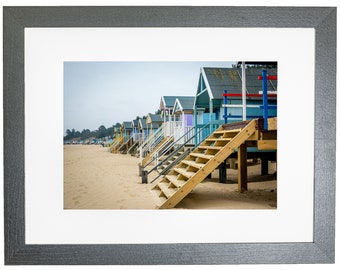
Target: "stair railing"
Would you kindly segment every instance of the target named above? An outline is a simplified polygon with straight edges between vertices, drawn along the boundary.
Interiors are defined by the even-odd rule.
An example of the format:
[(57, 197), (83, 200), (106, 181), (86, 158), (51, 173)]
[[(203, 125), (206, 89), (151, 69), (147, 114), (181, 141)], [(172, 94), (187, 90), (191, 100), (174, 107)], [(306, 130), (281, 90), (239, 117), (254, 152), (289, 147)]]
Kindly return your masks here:
[[(158, 179), (161, 175), (165, 175), (168, 172), (176, 165), (188, 155), (191, 151), (191, 149), (187, 149), (174, 161), (168, 166), (161, 171), (158, 176), (154, 178), (151, 182), (152, 183)], [(178, 151), (174, 151), (165, 159), (163, 163), (167, 161), (176, 154), (178, 153)], [(179, 147), (178, 150), (179, 150), (183, 147)], [(149, 171), (148, 174), (150, 173)]]
[(149, 151), (149, 152), (157, 145), (156, 143), (160, 142), (164, 137), (164, 129), (163, 124), (162, 126), (158, 128), (155, 132), (150, 135), (148, 139), (144, 141), (138, 149), (138, 150), (140, 153), (140, 161), (141, 163), (144, 156), (145, 153)]
[(131, 135), (133, 138), (133, 143), (132, 145), (127, 151), (128, 154), (137, 147), (139, 147), (137, 146), (143, 142), (143, 140), (144, 134), (142, 133), (134, 133)]
[[(159, 158), (160, 158), (166, 154), (168, 152), (177, 144), (180, 144), (177, 142), (179, 142), (186, 136), (195, 128), (193, 126), (192, 128), (188, 130), (188, 131), (175, 141), (174, 141), (170, 144), (166, 145), (166, 146), (159, 149), (159, 151), (155, 152), (152, 157), (151, 160), (143, 167), (146, 167), (152, 163), (152, 162), (156, 161), (156, 166), (157, 166)], [(187, 143), (190, 139), (184, 142), (179, 145), (182, 146)]]
[[(186, 144), (191, 140), (189, 139), (185, 140), (185, 137), (189, 135), (194, 129), (194, 127), (191, 127), (188, 131), (166, 147), (164, 148), (162, 148), (153, 155), (153, 160), (156, 160), (156, 164), (158, 163), (158, 159), (160, 158), (170, 151), (174, 146), (178, 145), (182, 146)], [(184, 142), (180, 142), (183, 141), (184, 139)], [(193, 137), (192, 135), (191, 139)]]
[[(153, 168), (148, 171), (144, 171), (144, 174), (142, 174), (142, 177), (147, 177), (151, 172), (155, 170), (160, 166), (162, 165), (179, 152), (186, 144), (194, 139), (199, 133), (205, 131), (203, 130), (209, 127), (210, 127), (210, 123), (206, 123), (203, 127), (199, 128), (199, 130), (191, 136), (185, 140), (185, 142), (177, 147), (164, 159), (159, 163), (154, 166)], [(190, 129), (183, 135), (178, 139), (171, 144), (163, 151), (163, 155), (164, 155), (170, 150), (182, 139), (194, 129), (194, 127), (191, 128), (193, 129)], [(167, 171), (171, 169), (174, 166), (188, 154), (189, 154), (191, 150), (187, 149), (189, 150), (184, 151), (185, 155), (182, 154), (177, 160), (177, 163), (169, 165), (170, 169), (166, 170), (167, 168), (162, 171), (164, 173), (163, 171)], [(154, 160), (155, 159), (151, 159), (144, 167), (144, 168), (151, 164)], [(200, 143), (206, 138), (202, 136), (201, 136), (200, 137)], [(156, 177), (156, 178), (151, 181), (151, 183), (155, 181), (159, 176)], [(147, 182), (147, 178), (141, 181), (143, 182)]]
[(124, 141), (125, 141), (118, 149), (117, 151), (122, 151), (124, 146), (126, 147), (124, 148), (127, 148), (130, 141), (133, 140), (133, 135), (132, 133), (129, 137), (125, 135), (124, 137)]

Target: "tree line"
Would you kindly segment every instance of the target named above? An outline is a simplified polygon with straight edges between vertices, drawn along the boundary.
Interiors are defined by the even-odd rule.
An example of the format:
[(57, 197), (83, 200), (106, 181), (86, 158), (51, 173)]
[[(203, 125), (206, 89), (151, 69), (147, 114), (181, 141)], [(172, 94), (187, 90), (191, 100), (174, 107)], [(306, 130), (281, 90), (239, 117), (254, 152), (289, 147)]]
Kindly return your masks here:
[(81, 132), (74, 129), (68, 129), (66, 130), (66, 134), (64, 137), (64, 141), (66, 141), (76, 139), (85, 140), (91, 138), (98, 138), (96, 139), (107, 137), (112, 137), (113, 135), (113, 126), (108, 128), (107, 128), (103, 125), (102, 125), (96, 130), (94, 130), (92, 131), (88, 129), (83, 129)]

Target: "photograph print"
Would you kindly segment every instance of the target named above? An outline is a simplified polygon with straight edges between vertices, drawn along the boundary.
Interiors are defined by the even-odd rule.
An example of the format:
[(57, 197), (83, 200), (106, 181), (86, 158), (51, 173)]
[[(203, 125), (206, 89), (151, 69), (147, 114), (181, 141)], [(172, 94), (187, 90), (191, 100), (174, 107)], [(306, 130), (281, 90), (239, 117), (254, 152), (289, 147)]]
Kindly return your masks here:
[(277, 72), (278, 62), (240, 62), (64, 62), (64, 209), (250, 209), (277, 209)]

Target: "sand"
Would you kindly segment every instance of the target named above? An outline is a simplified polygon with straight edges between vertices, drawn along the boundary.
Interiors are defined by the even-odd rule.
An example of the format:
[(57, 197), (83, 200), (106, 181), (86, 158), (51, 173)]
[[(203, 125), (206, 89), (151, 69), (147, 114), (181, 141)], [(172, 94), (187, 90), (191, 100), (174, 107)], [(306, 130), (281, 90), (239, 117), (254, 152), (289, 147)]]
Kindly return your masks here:
[[(150, 190), (155, 183), (142, 184), (138, 166), (139, 159), (130, 155), (108, 153), (108, 149), (97, 145), (64, 145), (64, 209), (156, 209), (157, 202)], [(181, 202), (177, 205), (176, 209), (275, 209), (277, 205), (277, 183), (275, 174), (276, 168), (276, 163), (269, 163), (269, 175), (260, 177), (260, 164), (248, 166), (248, 191), (241, 193), (237, 192), (237, 169), (227, 169), (227, 184), (218, 183), (218, 170), (214, 171), (211, 179), (206, 179), (201, 183)], [(153, 173), (148, 176), (150, 182), (157, 174)]]

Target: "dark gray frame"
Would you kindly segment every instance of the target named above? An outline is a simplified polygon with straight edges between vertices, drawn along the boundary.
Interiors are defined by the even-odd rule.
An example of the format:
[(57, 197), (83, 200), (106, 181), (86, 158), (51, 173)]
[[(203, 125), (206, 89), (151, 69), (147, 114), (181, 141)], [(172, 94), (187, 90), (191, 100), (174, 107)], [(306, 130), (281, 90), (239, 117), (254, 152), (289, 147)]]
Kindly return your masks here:
[[(5, 249), (5, 265), (37, 264), (41, 265), (52, 264), (213, 264), (250, 264), (315, 263), (334, 263), (335, 257), (335, 135), (336, 95), (336, 7), (148, 7), (128, 7), (3, 7), (4, 71), (4, 161)], [(24, 91), (24, 27), (250, 27), (271, 27), (314, 28), (316, 35), (315, 97), (314, 188), (314, 241), (310, 243), (281, 243), (163, 244), (65, 245), (25, 245), (25, 192), (24, 185), (25, 177), (24, 140), (25, 136)]]

